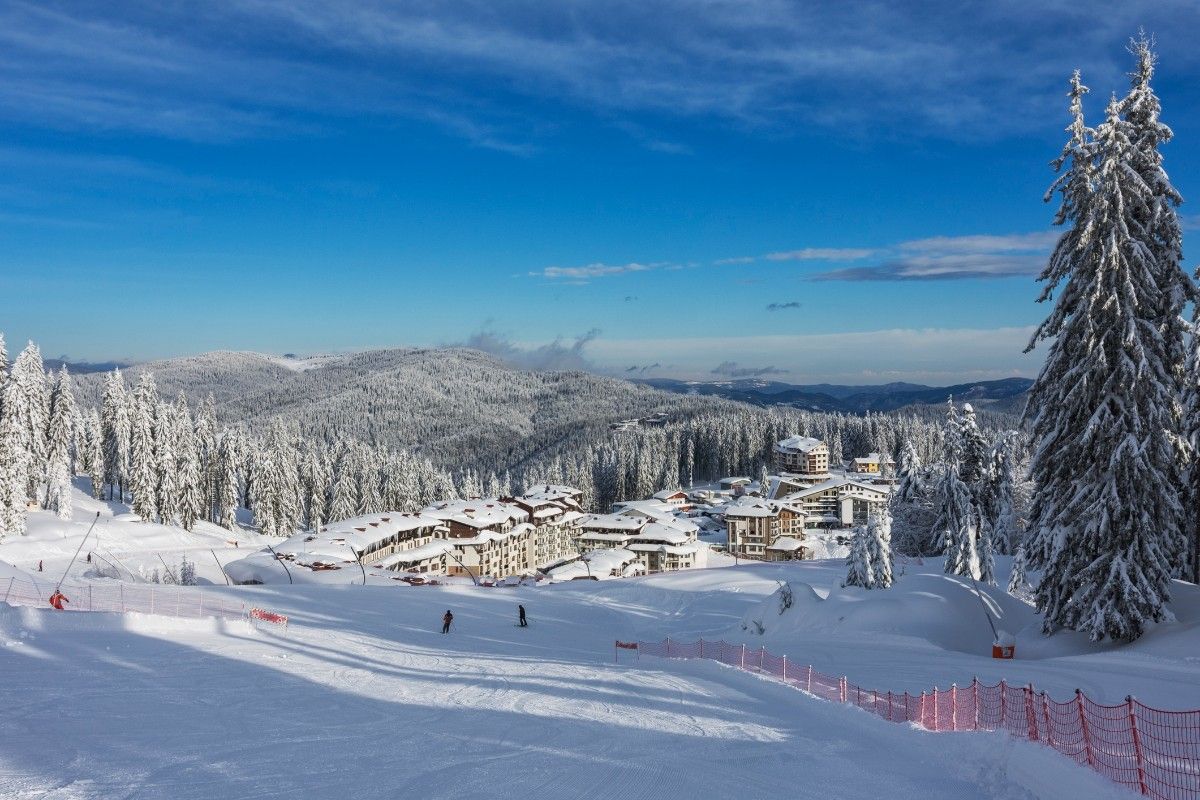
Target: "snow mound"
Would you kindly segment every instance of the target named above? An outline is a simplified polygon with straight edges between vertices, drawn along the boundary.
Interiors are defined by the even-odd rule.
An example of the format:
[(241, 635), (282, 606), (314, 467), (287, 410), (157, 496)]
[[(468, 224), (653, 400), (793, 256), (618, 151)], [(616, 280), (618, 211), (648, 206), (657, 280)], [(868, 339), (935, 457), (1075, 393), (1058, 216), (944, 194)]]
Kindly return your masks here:
[(1037, 626), (1040, 622), (1032, 608), (995, 587), (979, 586), (979, 595), (969, 579), (948, 575), (919, 574), (907, 576), (889, 590), (869, 590), (853, 587), (818, 588), (808, 583), (797, 581), (786, 582), (757, 608), (745, 614), (740, 628), (747, 633), (783, 643), (804, 634), (850, 634), (865, 637), (894, 636), (922, 640), (944, 650), (977, 654), (989, 653), (995, 636), (987, 617), (990, 613), (997, 630), (1018, 631)]

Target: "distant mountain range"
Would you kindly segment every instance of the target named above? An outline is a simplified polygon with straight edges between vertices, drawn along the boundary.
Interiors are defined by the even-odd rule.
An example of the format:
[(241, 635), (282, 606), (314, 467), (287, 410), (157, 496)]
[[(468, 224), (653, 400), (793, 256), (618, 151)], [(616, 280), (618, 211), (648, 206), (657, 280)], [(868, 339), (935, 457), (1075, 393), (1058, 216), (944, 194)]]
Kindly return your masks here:
[(1000, 412), (1020, 413), (1033, 380), (1015, 377), (998, 380), (938, 387), (899, 382), (879, 385), (857, 386), (826, 384), (800, 385), (752, 379), (728, 381), (702, 382), (667, 379), (639, 379), (635, 381), (662, 390), (685, 394), (712, 396), (763, 406), (777, 405), (809, 410), (861, 414), (868, 411), (879, 412), (892, 411), (908, 406), (944, 403), (949, 397)]

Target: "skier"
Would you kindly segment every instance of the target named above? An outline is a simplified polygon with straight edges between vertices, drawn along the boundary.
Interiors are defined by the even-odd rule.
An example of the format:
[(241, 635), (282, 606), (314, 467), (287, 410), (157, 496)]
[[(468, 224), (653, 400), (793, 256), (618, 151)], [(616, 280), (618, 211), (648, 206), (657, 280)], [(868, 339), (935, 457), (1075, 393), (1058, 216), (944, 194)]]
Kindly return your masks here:
[(38, 569), (39, 573), (43, 571), (43, 561), (39, 560)]
[(49, 602), (52, 607), (58, 610), (65, 610), (63, 604), (69, 602), (65, 595), (58, 590), (56, 590), (49, 599)]
[(523, 605), (518, 605), (519, 617), (519, 627), (527, 627), (526, 611)]
[(443, 624), (442, 633), (446, 635), (449, 631), (451, 624), (453, 620), (453, 614), (448, 609), (443, 617)]

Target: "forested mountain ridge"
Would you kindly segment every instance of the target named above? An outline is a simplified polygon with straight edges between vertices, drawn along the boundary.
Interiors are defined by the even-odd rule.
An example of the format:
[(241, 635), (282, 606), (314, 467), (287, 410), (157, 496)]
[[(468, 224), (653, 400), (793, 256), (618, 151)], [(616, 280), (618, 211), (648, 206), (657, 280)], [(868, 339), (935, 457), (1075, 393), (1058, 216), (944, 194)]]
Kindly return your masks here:
[(638, 383), (677, 393), (712, 396), (763, 406), (778, 405), (810, 410), (861, 414), (870, 411), (892, 411), (914, 405), (945, 403), (951, 397), (1002, 412), (1020, 412), (1032, 381), (1026, 378), (1015, 377), (1003, 379), (938, 387), (901, 383), (867, 386), (832, 385), (828, 384), (796, 385), (779, 382), (751, 380), (700, 382), (666, 379), (635, 379)]
[[(307, 359), (291, 359), (244, 352), (216, 352), (131, 366), (125, 374), (133, 382), (142, 372), (152, 371), (162, 396), (173, 397), (181, 392), (196, 400), (213, 393), (219, 422), (259, 429), (277, 419), (296, 424), (304, 436), (328, 442), (340, 436), (421, 454), (437, 464), (456, 469), (471, 462), (498, 469), (512, 468), (547, 449), (556, 449), (568, 439), (588, 438), (619, 420), (665, 412), (673, 418), (734, 407), (726, 400), (675, 394), (613, 378), (581, 372), (534, 372), (516, 368), (493, 356), (466, 348), (403, 348)], [(99, 404), (103, 376), (79, 376), (79, 392), (85, 405)]]

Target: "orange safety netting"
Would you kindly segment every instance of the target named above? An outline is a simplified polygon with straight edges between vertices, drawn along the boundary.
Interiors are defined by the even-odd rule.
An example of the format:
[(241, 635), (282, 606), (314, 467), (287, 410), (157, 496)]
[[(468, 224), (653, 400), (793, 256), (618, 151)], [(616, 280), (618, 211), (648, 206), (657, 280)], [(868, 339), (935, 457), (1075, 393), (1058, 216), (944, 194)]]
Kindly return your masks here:
[(1044, 744), (1118, 783), (1157, 800), (1200, 800), (1200, 710), (1168, 711), (1152, 708), (1130, 697), (1118, 705), (1100, 705), (1078, 690), (1073, 700), (1057, 701), (1030, 685), (1013, 686), (1004, 681), (988, 686), (975, 679), (967, 686), (937, 689), (916, 694), (867, 689), (849, 683), (846, 677), (829, 676), (761, 648), (753, 649), (720, 641), (675, 642), (668, 638), (661, 642), (638, 642), (638, 653), (665, 658), (703, 658), (775, 677), (825, 700), (852, 704), (890, 721), (912, 723), (931, 731), (1002, 731)]

